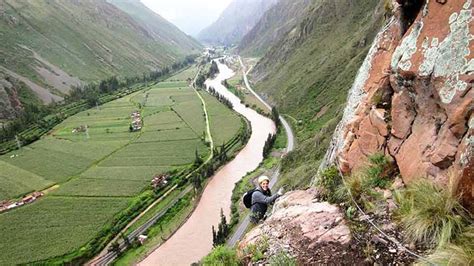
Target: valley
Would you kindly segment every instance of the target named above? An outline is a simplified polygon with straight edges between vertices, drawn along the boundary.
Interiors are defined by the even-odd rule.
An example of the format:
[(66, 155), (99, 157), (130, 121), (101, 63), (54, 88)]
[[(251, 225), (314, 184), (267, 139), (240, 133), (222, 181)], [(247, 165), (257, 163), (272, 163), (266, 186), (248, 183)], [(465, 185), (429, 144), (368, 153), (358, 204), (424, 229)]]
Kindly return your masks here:
[[(204, 111), (200, 100), (186, 80), (194, 78), (196, 67), (192, 67), (173, 77), (122, 98), (74, 115), (57, 126), (46, 136), (31, 145), (5, 155), (0, 158), (2, 165), (2, 201), (34, 190), (38, 191), (56, 185), (35, 203), (0, 214), (0, 226), (5, 240), (0, 245), (1, 254), (10, 255), (0, 258), (1, 263), (12, 261), (27, 263), (71, 253), (92, 240), (98, 233), (114, 224), (117, 214), (140, 201), (149, 202), (154, 196), (150, 184), (153, 177), (162, 173), (171, 173), (168, 182), (177, 182), (172, 174), (187, 168), (196, 158), (196, 153), (203, 159), (208, 157), (210, 150), (206, 143)], [(211, 133), (216, 143), (226, 143), (236, 135), (242, 125), (240, 118), (210, 96), (203, 95), (209, 109)], [(132, 112), (138, 112), (142, 120), (142, 129), (135, 132), (130, 131)], [(30, 216), (29, 223), (20, 222)], [(47, 252), (42, 248), (46, 245), (50, 247)], [(24, 239), (36, 239), (31, 242)]]
[[(474, 265), (474, 135), (473, 44), (474, 21), (472, 0), (267, 0), (203, 0), (198, 2), (131, 0), (0, 0), (0, 255), (0, 265), (191, 265), (196, 266), (235, 265)], [(185, 25), (182, 20), (189, 7), (193, 7), (191, 21), (215, 18), (214, 22), (191, 37), (172, 24)]]

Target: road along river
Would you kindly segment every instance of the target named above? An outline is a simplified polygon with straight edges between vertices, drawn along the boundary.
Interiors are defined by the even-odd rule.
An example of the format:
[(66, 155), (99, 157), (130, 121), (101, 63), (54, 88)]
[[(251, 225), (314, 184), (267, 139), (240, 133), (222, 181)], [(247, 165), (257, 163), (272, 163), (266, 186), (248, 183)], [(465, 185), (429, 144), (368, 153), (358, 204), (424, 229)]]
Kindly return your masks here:
[(234, 110), (244, 116), (251, 124), (252, 134), (246, 146), (238, 153), (236, 157), (217, 172), (206, 187), (196, 209), (186, 223), (168, 240), (141, 262), (139, 265), (189, 265), (194, 262), (197, 262), (211, 251), (212, 247), (212, 236), (211, 225), (217, 228), (220, 218), (220, 210), (223, 209), (225, 214), (229, 221), (230, 213), (231, 197), (234, 184), (249, 172), (257, 168), (260, 163), (263, 159), (262, 154), (264, 144), (269, 134), (274, 134), (276, 130), (273, 121), (261, 115), (240, 103), (240, 99), (226, 89), (221, 83), (223, 80), (228, 79), (234, 75), (233, 71), (223, 64), (216, 61), (220, 72), (215, 79), (206, 81), (206, 87), (212, 87), (223, 96), (232, 102)]

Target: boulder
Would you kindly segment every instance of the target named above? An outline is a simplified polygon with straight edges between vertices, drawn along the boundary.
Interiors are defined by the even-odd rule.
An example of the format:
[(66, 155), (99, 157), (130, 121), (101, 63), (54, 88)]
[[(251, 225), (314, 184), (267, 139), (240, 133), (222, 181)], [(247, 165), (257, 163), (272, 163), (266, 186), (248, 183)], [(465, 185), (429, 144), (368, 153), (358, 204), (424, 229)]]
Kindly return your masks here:
[(317, 190), (312, 189), (308, 190), (291, 191), (279, 199), (276, 203), (272, 213), (267, 220), (250, 231), (240, 243), (239, 248), (240, 252), (243, 252), (247, 246), (257, 243), (263, 239), (269, 244), (266, 253), (267, 258), (283, 250), (292, 256), (297, 258), (299, 264), (329, 263), (337, 259), (338, 261), (355, 262), (364, 260), (358, 257), (357, 252), (351, 251), (352, 238), (349, 228), (344, 219), (344, 215), (337, 206), (324, 202), (318, 202), (314, 200), (317, 195)]

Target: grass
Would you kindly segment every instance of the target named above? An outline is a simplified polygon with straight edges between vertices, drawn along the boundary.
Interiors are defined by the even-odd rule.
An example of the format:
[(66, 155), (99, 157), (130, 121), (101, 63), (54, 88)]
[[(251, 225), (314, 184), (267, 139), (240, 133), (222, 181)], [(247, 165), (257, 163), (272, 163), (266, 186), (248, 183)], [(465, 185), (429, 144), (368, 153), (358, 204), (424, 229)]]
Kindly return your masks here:
[(65, 254), (86, 244), (105, 224), (111, 220), (115, 213), (126, 207), (129, 200), (117, 198), (76, 198), (47, 197), (36, 203), (2, 214), (0, 221), (0, 229), (2, 233), (2, 241), (0, 241), (0, 265), (21, 264)]
[[(400, 227), (403, 236), (408, 243), (415, 243), (424, 248), (430, 250), (431, 254), (427, 255), (426, 260), (438, 265), (471, 265), (473, 261), (474, 247), (474, 230), (472, 216), (460, 203), (460, 195), (456, 194), (456, 183), (453, 179), (445, 189), (428, 180), (421, 178), (410, 183), (407, 187), (393, 192), (398, 207), (393, 216)], [(328, 168), (320, 175), (317, 184), (321, 190), (322, 198), (332, 203), (342, 204), (345, 208), (346, 217), (350, 220), (352, 231), (356, 234), (367, 230), (363, 223), (352, 220), (356, 212), (351, 196), (367, 213), (374, 212), (380, 206), (384, 207), (385, 203), (381, 196), (375, 189), (389, 188), (390, 182), (390, 177), (394, 175), (390, 161), (379, 153), (369, 157), (370, 161), (369, 165), (363, 170), (343, 179), (335, 167)], [(366, 251), (371, 254), (371, 244), (367, 243)], [(420, 260), (419, 264), (426, 264), (425, 260)]]
[(130, 197), (138, 194), (142, 190), (149, 184), (149, 180), (122, 180), (100, 179), (81, 178), (74, 179), (62, 186), (57, 190), (52, 193), (52, 195), (75, 196), (84, 196), (88, 197), (95, 196), (118, 197)]
[(239, 116), (233, 112), (228, 108), (220, 103), (216, 98), (212, 96), (207, 93), (201, 93), (207, 105), (208, 113), (210, 122), (211, 130), (211, 134), (213, 138), (214, 142), (216, 146), (221, 145), (231, 139), (235, 136), (237, 131), (242, 127), (242, 122)]
[(189, 79), (193, 80), (196, 74), (197, 74), (198, 68), (196, 65), (194, 65), (169, 78), (167, 81), (186, 81)]
[[(84, 248), (85, 243), (98, 236), (104, 224), (112, 221), (112, 217), (127, 207), (126, 202), (134, 199), (149, 187), (150, 181), (154, 175), (188, 165), (194, 161), (196, 150), (201, 156), (205, 156), (210, 152), (202, 137), (204, 126), (203, 110), (199, 98), (187, 87), (187, 83), (170, 81), (163, 84), (154, 85), (138, 92), (70, 117), (55, 127), (52, 133), (29, 146), (0, 157), (2, 172), (0, 198), (11, 198), (58, 183), (58, 188), (35, 203), (0, 215), (0, 228), (2, 228), (2, 238), (10, 240), (0, 244), (0, 254), (7, 254), (11, 252), (14, 256), (0, 256), (0, 264), (10, 264), (14, 261), (22, 264), (67, 254), (79, 254)], [(216, 100), (210, 104), (216, 117), (214, 130), (220, 129), (219, 137), (223, 141), (228, 141), (236, 135), (241, 125), (240, 118)], [(146, 111), (143, 117), (144, 126), (141, 132), (129, 133), (130, 112), (141, 109)], [(89, 125), (89, 139), (85, 133), (72, 133), (72, 129), (85, 124)], [(178, 215), (175, 220), (169, 218), (170, 226), (176, 226), (183, 218)], [(90, 225), (74, 223), (74, 216), (78, 222), (88, 219), (92, 221)], [(235, 123), (221, 123), (216, 119), (225, 118)], [(122, 217), (117, 223), (125, 226), (126, 222)], [(49, 236), (58, 238), (47, 243), (42, 238), (50, 240)], [(220, 111), (227, 116), (216, 116)], [(30, 259), (23, 254), (32, 253)], [(24, 258), (16, 259), (21, 253)], [(69, 222), (72, 226), (63, 226)], [(135, 206), (133, 212), (139, 211)], [(13, 154), (18, 155), (10, 159)]]
[[(431, 254), (426, 257), (426, 261), (427, 260), (437, 265), (445, 265), (449, 266), (462, 265), (474, 265), (474, 226), (470, 225), (466, 230), (451, 243), (437, 249)], [(416, 264), (421, 265), (429, 265), (424, 261), (420, 261)]]
[(420, 179), (410, 184), (409, 184), (405, 190), (396, 193), (396, 199), (399, 206), (397, 216), (402, 226), (404, 232), (408, 240), (423, 244), (430, 248), (437, 247), (442, 247), (449, 243), (464, 230), (470, 219), (469, 215), (459, 202), (459, 196), (455, 194), (449, 189), (442, 188), (428, 180)]
[(0, 201), (13, 198), (31, 191), (41, 190), (53, 184), (53, 182), (46, 180), (42, 177), (22, 169), (6, 163), (0, 160), (0, 167), (2, 170), (0, 174)]

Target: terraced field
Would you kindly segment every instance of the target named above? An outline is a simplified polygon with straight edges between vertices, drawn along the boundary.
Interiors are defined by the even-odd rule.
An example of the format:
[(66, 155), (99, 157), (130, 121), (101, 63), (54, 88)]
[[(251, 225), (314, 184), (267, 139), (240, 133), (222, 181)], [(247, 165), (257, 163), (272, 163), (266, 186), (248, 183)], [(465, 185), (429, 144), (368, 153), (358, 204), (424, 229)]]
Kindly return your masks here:
[[(80, 113), (69, 118), (55, 128), (48, 136), (22, 149), (0, 157), (0, 200), (11, 199), (33, 191), (40, 191), (53, 185), (59, 185), (37, 202), (0, 214), (0, 229), (2, 236), (0, 243), (0, 265), (16, 263), (26, 263), (63, 255), (82, 247), (95, 236), (105, 224), (110, 223), (117, 213), (122, 210), (142, 192), (147, 188), (154, 175), (163, 172), (188, 165), (194, 161), (196, 150), (203, 159), (210, 152), (204, 141), (205, 121), (201, 103), (194, 91), (187, 86), (186, 80), (196, 73), (192, 68), (174, 78), (125, 97)], [(218, 143), (227, 141), (234, 137), (241, 125), (239, 117), (209, 95), (204, 95), (210, 110), (212, 133)], [(135, 111), (141, 111), (144, 126), (140, 132), (129, 132), (131, 119), (130, 114)], [(78, 132), (73, 134), (73, 130), (82, 127)], [(87, 124), (88, 130), (82, 130)]]

